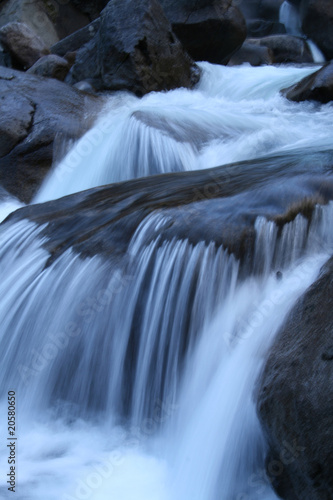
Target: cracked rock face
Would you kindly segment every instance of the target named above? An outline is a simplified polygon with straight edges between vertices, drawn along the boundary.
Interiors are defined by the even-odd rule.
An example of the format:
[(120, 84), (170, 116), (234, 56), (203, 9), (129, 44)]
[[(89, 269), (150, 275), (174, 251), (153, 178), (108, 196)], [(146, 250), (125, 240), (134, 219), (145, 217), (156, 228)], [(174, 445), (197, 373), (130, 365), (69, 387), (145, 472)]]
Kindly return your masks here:
[[(52, 164), (54, 142), (56, 138), (75, 139), (79, 137), (91, 126), (95, 116), (102, 104), (103, 100), (94, 96), (89, 96), (55, 79), (48, 79), (2, 67), (0, 67), (0, 113), (2, 119), (0, 125), (0, 182), (5, 189), (24, 202), (29, 202), (35, 193)], [(87, 122), (86, 116), (92, 117)]]
[(29, 100), (23, 97), (19, 99), (9, 91), (0, 94), (0, 111), (1, 115), (0, 128), (0, 157), (4, 156), (10, 152), (19, 142), (26, 138), (31, 127), (34, 113), (34, 106)]

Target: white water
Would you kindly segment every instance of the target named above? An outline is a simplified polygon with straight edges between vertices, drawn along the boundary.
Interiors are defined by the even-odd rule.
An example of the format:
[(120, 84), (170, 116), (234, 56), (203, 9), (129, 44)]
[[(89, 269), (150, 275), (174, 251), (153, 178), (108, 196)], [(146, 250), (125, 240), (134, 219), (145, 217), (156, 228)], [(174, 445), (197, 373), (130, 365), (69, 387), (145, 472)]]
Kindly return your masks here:
[[(206, 500), (243, 498), (268, 500), (275, 498), (265, 479), (264, 470), (265, 447), (252, 398), (254, 384), (274, 335), (298, 297), (312, 283), (333, 247), (332, 214), (333, 204), (317, 210), (307, 237), (307, 224), (300, 215), (284, 229), (278, 240), (274, 224), (260, 217), (256, 223), (257, 235), (256, 258), (265, 264), (264, 274), (239, 281), (237, 262), (220, 248), (199, 244), (194, 247), (183, 241), (158, 244), (159, 237), (146, 246), (146, 237), (168, 222), (168, 215), (152, 214), (139, 227), (129, 248), (125, 266), (117, 269), (98, 257), (82, 260), (68, 252), (45, 270), (48, 253), (42, 249), (40, 235), (43, 230), (26, 221), (2, 227), (0, 261), (5, 264), (1, 282), (2, 307), (1, 316), (2, 387), (15, 388), (19, 402), (20, 478), (18, 499), (51, 500), (79, 499), (170, 500)], [(139, 342), (130, 365), (127, 350), (131, 343), (130, 326), (134, 318)], [(127, 386), (130, 422), (124, 426), (120, 417), (124, 410), (123, 392)], [(283, 280), (276, 281), (275, 269), (283, 270)], [(128, 386), (132, 366), (135, 384)], [(185, 310), (191, 321), (184, 326)], [(148, 281), (149, 293), (141, 300)], [(5, 482), (1, 480), (0, 491), (5, 492)]]
[[(27, 221), (0, 225), (0, 316), (1, 386), (4, 394), (13, 387), (17, 392), (19, 453), (17, 500), (266, 500), (277, 500), (266, 479), (264, 463), (266, 447), (256, 415), (253, 394), (256, 380), (274, 336), (295, 302), (313, 281), (333, 249), (332, 205), (317, 209), (310, 230), (301, 215), (284, 228), (280, 239), (275, 225), (261, 217), (257, 219), (254, 272), (241, 279), (237, 260), (222, 249), (202, 242), (194, 246), (185, 241), (162, 242), (157, 235), (168, 224), (169, 210), (153, 213), (143, 221), (132, 240), (126, 256), (116, 265), (97, 257), (82, 259), (69, 250), (47, 268), (49, 255), (43, 246), (43, 229)], [(314, 68), (225, 68), (203, 64), (204, 74), (199, 88), (193, 92), (181, 90), (163, 94), (152, 94), (141, 100), (126, 95), (111, 101), (103, 125), (97, 124), (56, 169), (36, 198), (41, 201), (110, 181), (174, 170), (205, 168), (234, 161), (302, 149), (317, 150), (331, 148), (331, 105), (289, 104), (277, 92), (311, 72)], [(7, 456), (3, 445), (0, 449), (0, 470), (7, 470)], [(4, 477), (0, 477), (0, 498), (9, 498)], [(281, 281), (276, 280), (276, 270), (284, 272)], [(7, 414), (2, 401), (1, 415)]]
[(92, 187), (128, 179), (166, 172), (202, 169), (258, 157), (272, 153), (314, 146), (324, 148), (331, 147), (331, 105), (316, 109), (311, 103), (293, 104), (280, 96), (279, 90), (293, 84), (318, 68), (270, 67), (253, 68), (247, 65), (231, 68), (202, 63), (203, 75), (196, 91), (181, 89), (166, 93), (152, 93), (140, 100), (127, 94), (110, 99), (109, 109), (103, 115), (92, 130), (85, 135), (62, 161), (58, 164), (42, 186), (34, 201), (39, 203)]

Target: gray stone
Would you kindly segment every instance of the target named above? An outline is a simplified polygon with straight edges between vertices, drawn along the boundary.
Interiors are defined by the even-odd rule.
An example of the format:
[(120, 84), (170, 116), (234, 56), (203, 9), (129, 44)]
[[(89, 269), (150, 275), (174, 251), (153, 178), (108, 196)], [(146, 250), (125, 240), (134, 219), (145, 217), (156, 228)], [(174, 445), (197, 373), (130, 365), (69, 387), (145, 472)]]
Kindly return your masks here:
[(2, 67), (0, 67), (0, 96), (4, 96), (3, 103), (1, 107), (2, 118), (1, 132), (5, 133), (0, 143), (0, 183), (11, 193), (25, 202), (29, 202), (41, 183), (52, 164), (54, 142), (56, 138), (77, 139), (91, 126), (104, 101), (97, 97), (84, 94), (60, 81), (45, 78)]
[(4, 26), (0, 30), (0, 41), (6, 48), (14, 59), (20, 63), (23, 68), (29, 68), (41, 57), (49, 53), (48, 49), (42, 40), (26, 25), (22, 23), (12, 22)]
[(28, 73), (56, 79), (64, 81), (69, 71), (70, 66), (67, 60), (54, 54), (50, 54), (39, 59), (27, 72)]
[(274, 56), (274, 61), (277, 63), (312, 63), (313, 59), (312, 55), (305, 40), (302, 38), (291, 35), (275, 35), (257, 39), (253, 38), (247, 40), (248, 43), (265, 47), (270, 48)]
[(41, 0), (8, 0), (1, 5), (0, 16), (0, 27), (12, 22), (19, 22), (25, 24), (44, 41), (45, 45), (48, 47), (57, 42), (59, 39), (56, 29), (46, 9), (46, 3)]
[(82, 28), (90, 22), (89, 17), (76, 8), (70, 0), (8, 0), (1, 3), (0, 12), (0, 27), (10, 22), (21, 22), (27, 25), (43, 40), (47, 47), (54, 45), (61, 39)]

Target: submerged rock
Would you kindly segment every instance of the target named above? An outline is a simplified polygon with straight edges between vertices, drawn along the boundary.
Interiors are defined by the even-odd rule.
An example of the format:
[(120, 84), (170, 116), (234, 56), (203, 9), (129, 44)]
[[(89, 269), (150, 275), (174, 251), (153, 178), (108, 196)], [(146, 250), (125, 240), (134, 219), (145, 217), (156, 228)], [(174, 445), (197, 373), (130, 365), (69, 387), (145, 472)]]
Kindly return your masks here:
[(258, 411), (270, 445), (270, 449), (267, 459), (267, 471), (278, 494), (286, 500), (328, 500), (333, 498), (333, 443), (331, 437), (333, 433), (333, 413), (332, 409), (333, 393), (333, 261), (332, 257), (323, 269), (319, 278), (300, 300), (287, 319), (272, 348), (262, 376), (258, 398)]
[(226, 64), (234, 52), (238, 50), (244, 41), (246, 36), (246, 26), (244, 17), (238, 8), (229, 0), (220, 0), (217, 2), (210, 0), (202, 0), (198, 1), (190, 0), (160, 0), (166, 14), (172, 25), (173, 30), (185, 48), (194, 60), (201, 61), (203, 60), (218, 64)]
[(92, 40), (78, 51), (76, 61), (71, 71), (68, 81), (74, 83), (88, 78), (96, 89), (116, 90), (126, 89), (140, 95), (153, 91), (168, 90), (179, 87), (191, 88), (198, 82), (200, 73), (198, 68), (183, 48), (179, 41), (172, 32), (171, 27), (161, 7), (156, 0), (140, 0), (136, 2), (129, 0), (111, 0), (101, 14), (101, 20), (99, 30)]
[(288, 100), (299, 102), (309, 100), (317, 101), (323, 103), (327, 103), (333, 100), (333, 61), (331, 63), (325, 66), (318, 71), (306, 77), (296, 84), (288, 88), (282, 90), (281, 92)]
[[(56, 137), (60, 135), (66, 138), (78, 138), (91, 126), (96, 112), (100, 109), (101, 102), (98, 98), (86, 95), (54, 79), (48, 79), (2, 67), (0, 67), (0, 110), (1, 114), (0, 137), (0, 183), (10, 192), (25, 202), (29, 202), (52, 164), (53, 152), (53, 144)], [(91, 117), (90, 121), (86, 119), (87, 110)]]
[[(86, 256), (100, 254), (109, 259), (122, 257), (139, 224), (152, 213), (158, 213), (167, 219), (168, 223), (152, 233), (152, 238), (160, 237), (161, 241), (188, 240), (191, 244), (215, 242), (217, 246), (222, 245), (250, 266), (253, 257), (255, 234), (254, 224), (258, 216), (264, 216), (268, 219), (278, 220), (280, 231), (284, 225), (295, 219), (299, 212), (310, 219), (317, 199), (324, 203), (333, 198), (333, 178), (323, 174), (326, 160), (321, 154), (310, 159), (318, 166), (317, 175), (303, 177), (309, 166), (298, 156), (299, 168), (290, 174), (290, 162), (297, 162), (296, 157), (286, 155), (283, 159), (267, 158), (198, 171), (191, 171), (147, 177), (92, 189), (42, 204), (29, 206), (11, 215), (11, 220), (29, 219), (37, 224), (52, 223), (45, 228), (44, 233), (47, 238), (45, 245), (51, 255), (50, 262), (57, 258), (70, 247), (76, 252)], [(302, 202), (303, 198), (315, 200), (310, 211), (308, 200), (307, 209), (304, 213)], [(290, 212), (289, 208), (298, 206), (297, 210)]]

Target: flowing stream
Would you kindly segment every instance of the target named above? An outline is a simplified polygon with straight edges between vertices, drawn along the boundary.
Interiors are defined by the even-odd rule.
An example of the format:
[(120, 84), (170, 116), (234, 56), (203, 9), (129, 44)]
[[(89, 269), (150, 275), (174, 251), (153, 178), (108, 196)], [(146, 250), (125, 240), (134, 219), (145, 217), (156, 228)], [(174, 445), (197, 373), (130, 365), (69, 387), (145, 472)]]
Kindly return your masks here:
[[(10, 219), (0, 225), (0, 319), (1, 385), (3, 398), (11, 388), (16, 391), (18, 404), (18, 470), (16, 500), (276, 500), (265, 472), (266, 445), (255, 410), (255, 386), (273, 339), (293, 305), (315, 279), (333, 250), (333, 203), (316, 207), (311, 223), (300, 214), (280, 232), (274, 222), (258, 217), (255, 224), (254, 265), (241, 271), (241, 263), (222, 247), (203, 241), (193, 245), (186, 239), (161, 240), (160, 234), (167, 228), (173, 211), (155, 210), (139, 224), (123, 257), (116, 263), (101, 256), (83, 258), (70, 248), (49, 265), (43, 227), (25, 219), (18, 222)], [(202, 63), (203, 77), (197, 90), (150, 94), (141, 100), (127, 94), (115, 95), (94, 127), (56, 164), (33, 202), (39, 203), (103, 184), (160, 173), (200, 169), (273, 155), (304, 154), (304, 168), (311, 168), (311, 152), (331, 152), (331, 105), (288, 103), (278, 91), (312, 72), (315, 68), (273, 67), (252, 67), (226, 68)], [(20, 205), (7, 197), (0, 200), (0, 216), (4, 217)], [(6, 479), (0, 477), (0, 498), (8, 498)], [(7, 453), (1, 446), (0, 469), (6, 471)], [(6, 415), (5, 400), (1, 401), (1, 415)]]

